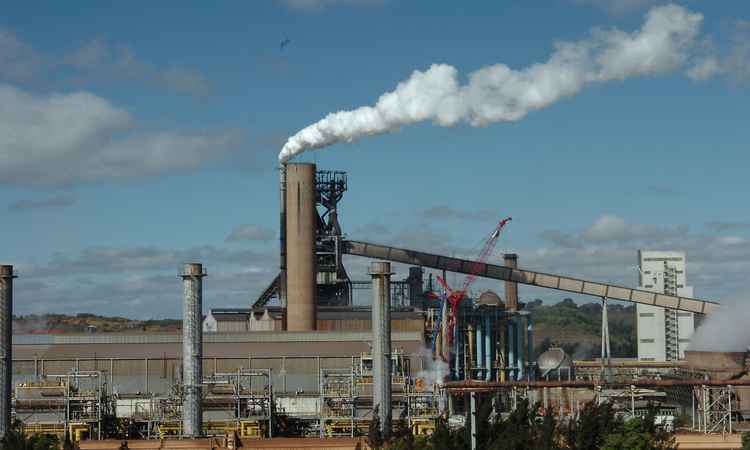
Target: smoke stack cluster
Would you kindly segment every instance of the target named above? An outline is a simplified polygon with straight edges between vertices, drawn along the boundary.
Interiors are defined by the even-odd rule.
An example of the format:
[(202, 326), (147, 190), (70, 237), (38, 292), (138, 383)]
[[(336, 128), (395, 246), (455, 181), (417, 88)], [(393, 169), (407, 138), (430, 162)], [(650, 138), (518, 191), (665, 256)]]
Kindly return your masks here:
[(398, 84), (395, 90), (383, 94), (373, 106), (364, 106), (351, 110), (332, 113), (289, 138), (279, 154), (279, 161), (284, 162), (308, 149), (322, 148), (341, 142), (350, 142), (363, 137), (393, 132), (404, 126), (430, 120), (440, 126), (454, 126), (464, 122), (475, 127), (493, 123), (520, 120), (531, 112), (545, 108), (563, 99), (577, 94), (587, 86), (610, 81), (620, 81), (631, 77), (664, 74), (682, 67), (694, 57), (691, 51), (696, 47), (703, 16), (676, 5), (653, 7), (647, 14), (640, 30), (627, 32), (616, 29), (593, 29), (588, 37), (579, 41), (555, 43), (555, 50), (546, 62), (537, 63), (522, 69), (513, 69), (504, 64), (486, 66), (468, 75), (468, 83), (461, 85), (457, 68), (444, 64), (435, 64), (425, 71), (414, 71), (408, 79)]

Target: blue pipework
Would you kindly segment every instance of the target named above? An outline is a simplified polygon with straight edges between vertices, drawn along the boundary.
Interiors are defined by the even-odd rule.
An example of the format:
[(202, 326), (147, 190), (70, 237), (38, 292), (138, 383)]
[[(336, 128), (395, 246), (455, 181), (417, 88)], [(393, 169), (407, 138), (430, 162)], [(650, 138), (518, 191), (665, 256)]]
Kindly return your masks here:
[(514, 345), (515, 337), (515, 325), (514, 321), (511, 317), (507, 322), (506, 332), (507, 336), (506, 341), (508, 350), (507, 355), (507, 360), (506, 364), (508, 371), (508, 378), (512, 380), (515, 379), (514, 373), (515, 359), (515, 343)]
[(484, 353), (484, 360), (485, 372), (484, 379), (488, 381), (492, 381), (492, 362), (493, 358), (492, 347), (492, 319), (489, 313), (484, 316), (484, 346), (486, 347)]
[(455, 347), (454, 351), (455, 355), (454, 370), (454, 379), (459, 381), (460, 377), (460, 357), (462, 348), (463, 348), (461, 340), (462, 335), (459, 331), (459, 327), (458, 323), (454, 323), (453, 332), (453, 340)]
[(520, 319), (518, 319), (515, 327), (517, 335), (516, 338), (516, 360), (517, 373), (516, 380), (522, 380), (524, 376), (524, 367), (522, 346), (523, 344), (523, 328)]
[(535, 373), (533, 359), (533, 324), (531, 316), (527, 314), (526, 318), (527, 324), (527, 365), (528, 363), (527, 377), (530, 381), (535, 379)]
[(482, 379), (483, 370), (482, 372), (484, 358), (483, 355), (483, 332), (481, 324), (482, 323), (478, 323), (476, 327), (476, 368), (477, 372), (476, 375), (476, 379)]

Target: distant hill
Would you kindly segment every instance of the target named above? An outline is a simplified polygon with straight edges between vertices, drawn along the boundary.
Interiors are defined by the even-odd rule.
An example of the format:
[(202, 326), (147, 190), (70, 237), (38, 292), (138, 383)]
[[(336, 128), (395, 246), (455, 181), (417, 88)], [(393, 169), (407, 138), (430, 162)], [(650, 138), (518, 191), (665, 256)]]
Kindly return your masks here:
[[(601, 306), (599, 302), (578, 305), (570, 298), (554, 305), (546, 305), (538, 299), (527, 303), (525, 307), (533, 313), (535, 355), (539, 355), (553, 344), (561, 346), (571, 355), (579, 359), (597, 357), (600, 353)], [(75, 315), (55, 314), (14, 316), (13, 329), (15, 334), (50, 334), (83, 333), (91, 331), (113, 333), (140, 332), (175, 332), (181, 329), (181, 320), (175, 319), (147, 320), (135, 320), (122, 317), (109, 317), (86, 313), (80, 313)], [(636, 355), (635, 305), (610, 304), (608, 309), (611, 349), (614, 357), (632, 357)]]
[[(553, 305), (546, 305), (538, 299), (526, 304), (526, 308), (532, 312), (534, 331), (535, 354), (537, 355), (549, 348), (553, 344), (560, 346), (577, 360), (598, 357), (601, 352), (601, 302), (596, 302), (578, 305), (569, 297), (562, 301)], [(610, 337), (610, 346), (613, 357), (636, 357), (636, 340), (635, 305), (613, 304), (608, 305), (608, 321)]]
[(122, 317), (109, 317), (86, 313), (80, 313), (75, 316), (63, 314), (53, 314), (17, 316), (13, 316), (13, 333), (18, 334), (55, 334), (95, 332), (175, 332), (181, 329), (181, 321), (176, 319), (144, 320), (135, 320)]

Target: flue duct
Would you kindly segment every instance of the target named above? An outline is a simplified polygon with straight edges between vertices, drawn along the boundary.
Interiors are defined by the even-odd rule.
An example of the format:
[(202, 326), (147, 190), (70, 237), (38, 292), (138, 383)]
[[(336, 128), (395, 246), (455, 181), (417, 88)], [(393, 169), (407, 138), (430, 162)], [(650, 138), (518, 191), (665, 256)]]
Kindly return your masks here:
[(184, 294), (183, 315), (183, 375), (182, 379), (184, 396), (183, 397), (183, 435), (190, 437), (200, 436), (202, 432), (202, 305), (202, 280), (206, 275), (200, 263), (189, 263), (184, 265), (182, 273)]
[(317, 274), (315, 248), (317, 227), (316, 196), (316, 165), (308, 163), (292, 163), (286, 165), (286, 230), (285, 234), (286, 248), (286, 311), (288, 331), (315, 331), (316, 281)]
[(13, 280), (15, 277), (12, 265), (0, 265), (0, 352), (3, 356), (0, 359), (0, 384), (2, 388), (0, 395), (0, 438), (4, 437), (6, 433), (10, 428), (11, 418), (11, 403), (12, 353), (12, 331), (13, 297)]
[[(518, 308), (518, 284), (514, 281), (505, 281), (505, 286), (506, 308), (510, 311), (516, 311)], [(516, 269), (518, 268), (518, 254), (508, 253), (504, 255), (504, 265), (509, 268)]]
[(373, 262), (370, 266), (370, 273), (372, 280), (373, 301), (372, 306), (372, 350), (373, 372), (373, 404), (378, 407), (381, 429), (384, 434), (388, 434), (391, 429), (391, 351), (390, 288), (391, 266), (389, 262)]

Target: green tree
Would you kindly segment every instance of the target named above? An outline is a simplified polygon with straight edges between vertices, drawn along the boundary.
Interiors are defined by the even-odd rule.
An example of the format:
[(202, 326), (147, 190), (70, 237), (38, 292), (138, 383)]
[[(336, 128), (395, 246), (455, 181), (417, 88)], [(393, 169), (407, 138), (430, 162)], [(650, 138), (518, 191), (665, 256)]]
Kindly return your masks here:
[(746, 432), (742, 434), (742, 445), (741, 449), (744, 450), (750, 450), (750, 432)]
[(654, 423), (654, 416), (650, 414), (644, 418), (636, 417), (627, 421), (622, 428), (622, 430), (608, 435), (603, 450), (669, 450), (676, 449), (673, 437), (667, 432), (661, 430), (656, 427)]
[(376, 449), (381, 449), (385, 441), (381, 429), (381, 424), (379, 416), (379, 405), (376, 405), (372, 412), (372, 419), (369, 425), (367, 438), (368, 444), (371, 448)]
[(22, 423), (16, 420), (0, 442), (0, 447), (3, 450), (59, 450), (59, 440), (56, 436), (35, 434), (33, 435), (26, 435), (22, 430)]

